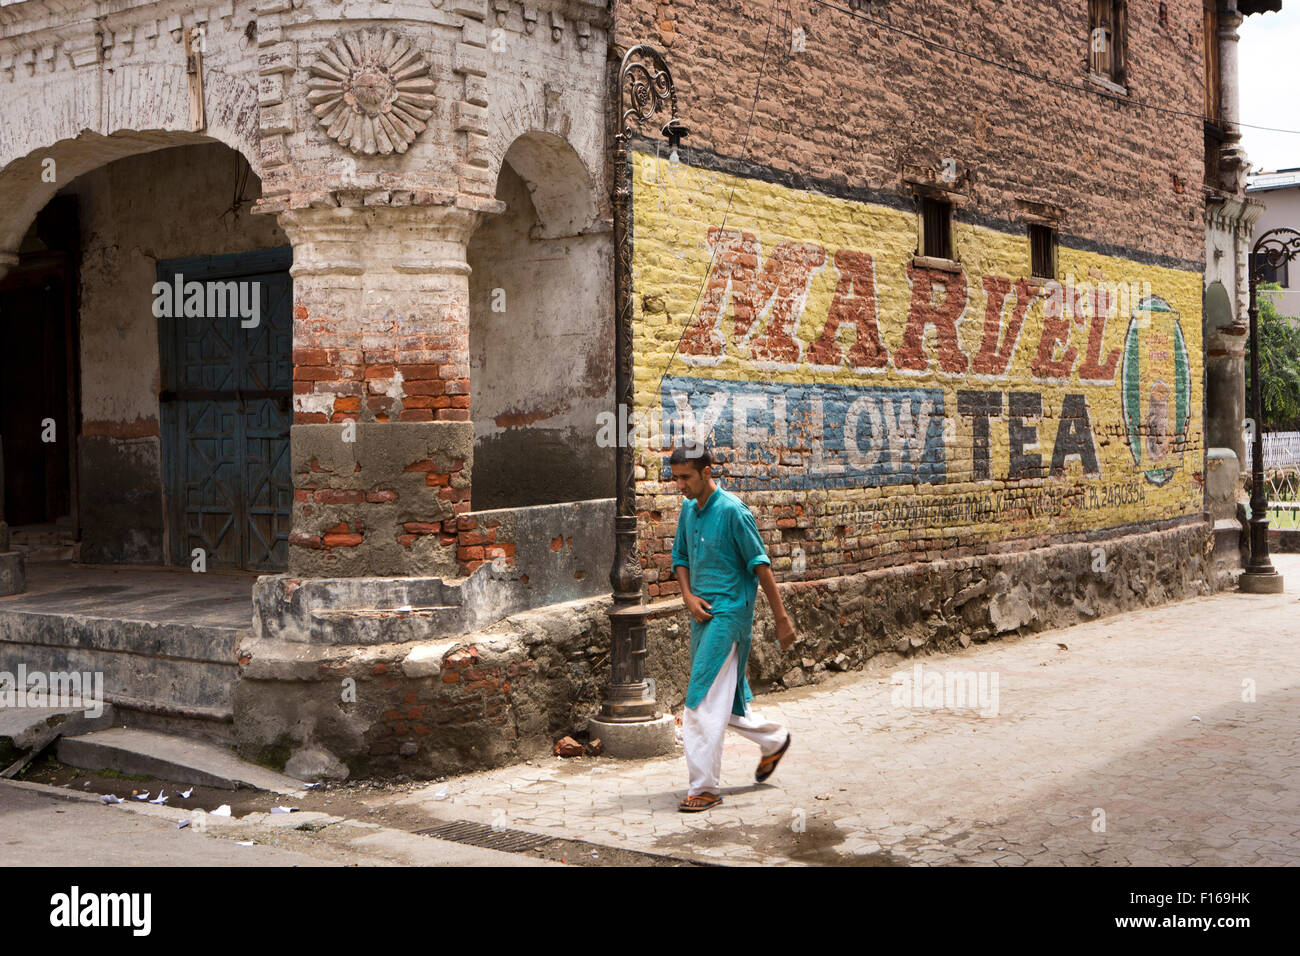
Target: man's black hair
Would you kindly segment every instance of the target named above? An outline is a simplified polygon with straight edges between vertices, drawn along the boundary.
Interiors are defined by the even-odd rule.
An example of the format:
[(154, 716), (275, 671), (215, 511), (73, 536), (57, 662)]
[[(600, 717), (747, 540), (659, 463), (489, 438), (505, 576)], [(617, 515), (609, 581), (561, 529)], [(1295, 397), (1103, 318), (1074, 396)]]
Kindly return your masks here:
[(688, 440), (674, 447), (670, 459), (670, 465), (690, 465), (700, 472), (705, 468), (714, 464), (714, 460), (710, 451), (704, 444)]

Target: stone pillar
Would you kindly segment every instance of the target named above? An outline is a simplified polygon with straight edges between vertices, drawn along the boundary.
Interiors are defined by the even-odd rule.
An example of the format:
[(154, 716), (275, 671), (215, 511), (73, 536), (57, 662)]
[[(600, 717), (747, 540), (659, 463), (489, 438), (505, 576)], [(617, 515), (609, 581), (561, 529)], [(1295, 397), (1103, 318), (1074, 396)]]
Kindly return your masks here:
[(1224, 128), (1224, 140), (1219, 153), (1219, 164), (1225, 188), (1239, 195), (1244, 191), (1249, 166), (1246, 154), (1241, 145), (1241, 133), (1239, 125), (1238, 46), (1238, 29), (1245, 18), (1237, 11), (1235, 0), (1229, 0), (1218, 12), (1218, 33), (1220, 80), (1221, 117)]
[(294, 420), (291, 447), (295, 489), (289, 563), (291, 574), (326, 577), (407, 575), (454, 576), (457, 572), (456, 516), (469, 510), (474, 429), (470, 417), (467, 243), (481, 213), (455, 204), (421, 205), (418, 193), (408, 205), (323, 204), (280, 212), (279, 219), (294, 247)]

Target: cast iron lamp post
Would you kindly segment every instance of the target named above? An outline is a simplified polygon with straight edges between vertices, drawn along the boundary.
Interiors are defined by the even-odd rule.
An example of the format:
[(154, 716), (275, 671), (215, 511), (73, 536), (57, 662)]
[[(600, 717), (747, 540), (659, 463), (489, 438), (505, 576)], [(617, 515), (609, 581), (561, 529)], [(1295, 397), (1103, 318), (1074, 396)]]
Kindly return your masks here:
[(610, 574), (614, 604), (611, 614), (611, 677), (597, 721), (604, 724), (624, 724), (655, 720), (657, 704), (644, 675), (647, 612), (642, 602), (643, 575), (637, 552), (637, 525), (634, 476), (635, 454), (624, 423), (630, 421), (634, 407), (631, 200), (632, 181), (627, 152), (629, 139), (636, 127), (666, 111), (668, 118), (662, 128), (673, 157), (687, 131), (678, 118), (675, 86), (663, 56), (655, 48), (641, 44), (628, 50), (621, 62), (617, 83), (617, 105), (613, 177), (613, 200), (615, 272), (615, 419), (617, 423), (616, 474), (615, 558)]
[(1277, 228), (1264, 233), (1254, 244), (1249, 263), (1249, 330), (1251, 377), (1251, 413), (1254, 424), (1252, 440), (1252, 489), (1250, 502), (1251, 516), (1249, 521), (1250, 563), (1238, 580), (1241, 590), (1253, 593), (1281, 593), (1284, 581), (1271, 564), (1268, 543), (1268, 501), (1265, 489), (1262, 426), (1262, 384), (1260, 376), (1257, 284), (1264, 268), (1275, 269), (1300, 253), (1300, 232), (1290, 228)]

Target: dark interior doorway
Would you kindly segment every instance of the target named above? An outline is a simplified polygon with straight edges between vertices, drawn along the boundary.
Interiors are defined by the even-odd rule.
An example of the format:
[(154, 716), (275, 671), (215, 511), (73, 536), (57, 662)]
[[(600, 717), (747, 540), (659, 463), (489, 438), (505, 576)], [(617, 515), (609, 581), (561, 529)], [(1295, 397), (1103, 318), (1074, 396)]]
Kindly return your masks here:
[(76, 199), (70, 197), (55, 199), (41, 212), (20, 254), (19, 263), (0, 282), (0, 439), (3, 443), (4, 518), (18, 539), (28, 532), (40, 535), (57, 534), (76, 539), (76, 438), (79, 431), (77, 417), (77, 326), (75, 252), (78, 245)]

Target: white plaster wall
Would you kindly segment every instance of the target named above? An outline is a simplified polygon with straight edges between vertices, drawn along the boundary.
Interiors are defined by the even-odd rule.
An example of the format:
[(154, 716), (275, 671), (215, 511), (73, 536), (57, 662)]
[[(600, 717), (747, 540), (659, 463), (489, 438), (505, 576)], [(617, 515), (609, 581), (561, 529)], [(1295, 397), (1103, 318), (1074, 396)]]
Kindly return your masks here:
[[(1250, 245), (1266, 232), (1274, 228), (1285, 227), (1300, 230), (1300, 186), (1295, 187), (1249, 192), (1250, 198), (1263, 204), (1265, 208), (1256, 224)], [(1290, 265), (1289, 276), (1290, 284), (1285, 292), (1273, 293), (1280, 314), (1300, 318), (1300, 255)]]
[[(174, 0), (161, 3), (126, 0), (111, 5), (54, 3), (50, 0), (33, 0), (5, 9), (0, 17), (0, 196), (0, 253), (14, 249), (34, 216), (56, 191), (84, 173), (115, 159), (182, 141), (217, 140), (240, 150), (256, 168), (260, 168), (257, 87), (257, 40), (248, 36), (248, 24), (257, 20), (252, 0), (231, 1), (199, 7)], [(192, 131), (182, 30), (198, 26), (204, 28), (204, 97), (207, 124), (200, 134)], [(42, 160), (54, 158), (57, 177), (53, 184), (42, 178)]]
[(1235, 287), (1238, 264), (1237, 245), (1233, 230), (1211, 224), (1206, 229), (1205, 283), (1206, 287), (1217, 281), (1223, 284), (1230, 294)]
[[(288, 244), (273, 217), (249, 215), (249, 202), (230, 212), (244, 163), (236, 152), (215, 144), (177, 148), (121, 160), (86, 174), (64, 191), (78, 196), (82, 235), (80, 332), (82, 412), (84, 422), (121, 424), (158, 417), (159, 362), (157, 322), (151, 310), (157, 260), (211, 254), (234, 253)], [(259, 187), (256, 176), (249, 176), (244, 196), (256, 199)]]
[[(613, 301), (610, 233), (537, 239), (537, 217), (524, 180), (505, 164), (496, 196), (508, 205), (505, 213), (486, 219), (473, 236), (469, 248), (470, 289), (471, 408), (476, 438), (475, 501), (479, 508), (543, 502), (518, 499), (531, 490), (553, 501), (584, 499), (593, 487), (612, 486), (613, 448), (596, 448), (597, 415), (613, 407)], [(493, 312), (494, 289), (500, 289), (504, 312)], [(505, 468), (521, 477), (517, 485), (506, 476), (491, 473)]]

